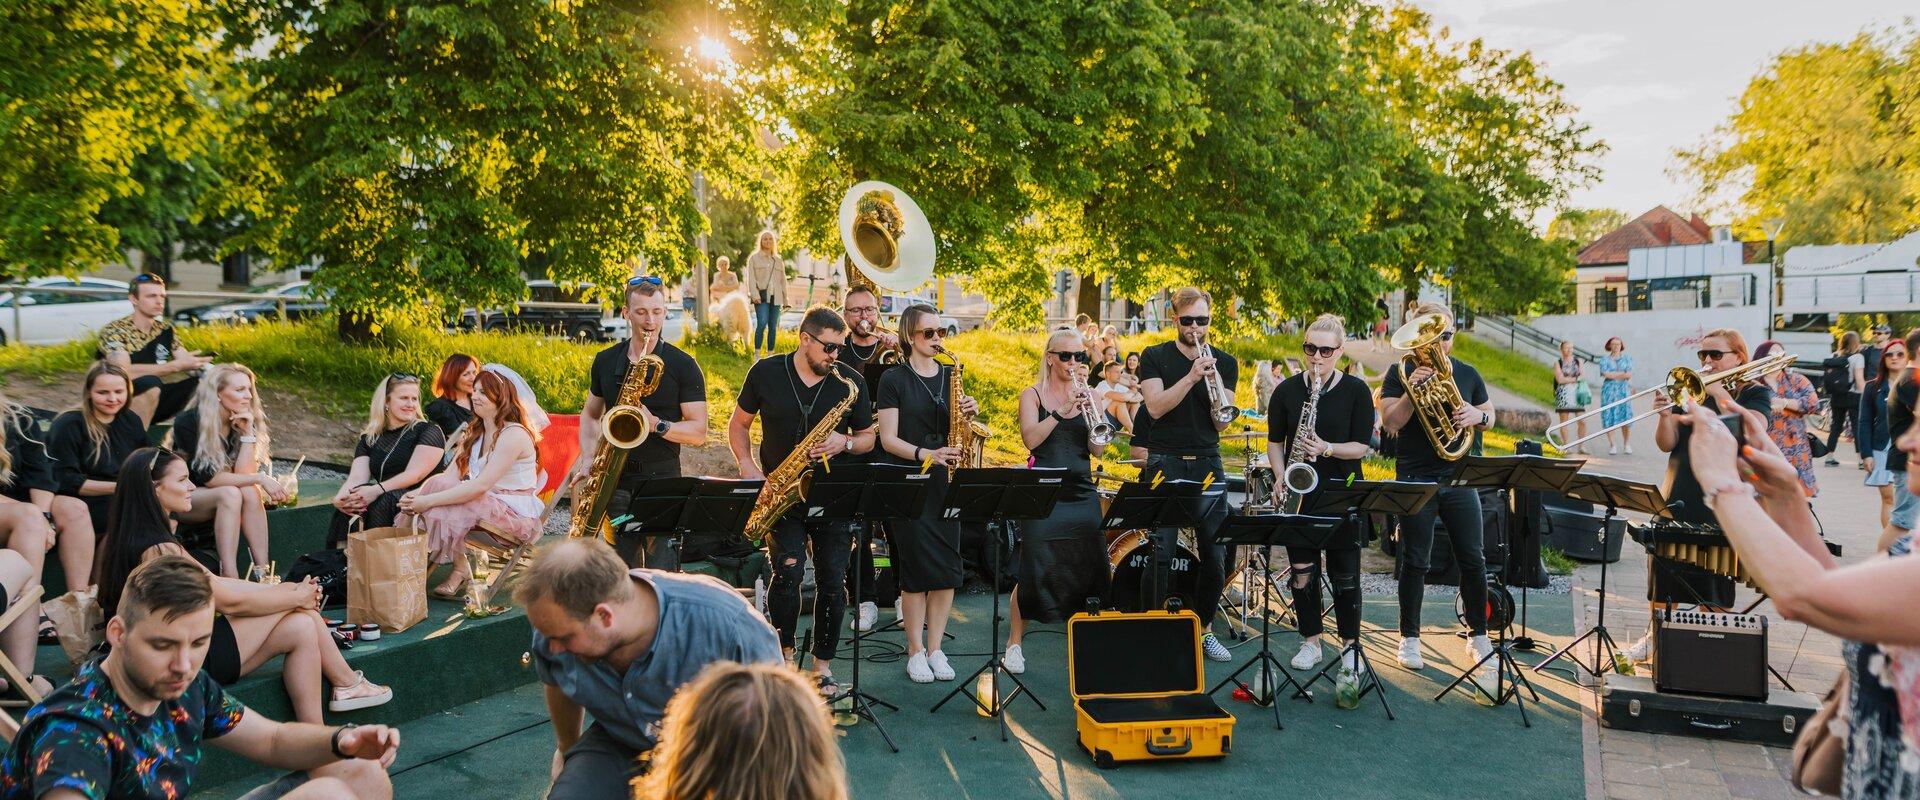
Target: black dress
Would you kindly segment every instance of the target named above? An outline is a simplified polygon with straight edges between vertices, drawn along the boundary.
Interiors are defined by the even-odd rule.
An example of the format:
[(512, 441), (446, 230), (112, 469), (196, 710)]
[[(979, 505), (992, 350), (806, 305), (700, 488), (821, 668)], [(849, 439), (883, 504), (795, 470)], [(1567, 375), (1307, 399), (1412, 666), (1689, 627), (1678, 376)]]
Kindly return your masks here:
[[(370, 443), (364, 435), (359, 438), (354, 456), (355, 460), (364, 457), (369, 460), (369, 482), (383, 482), (388, 489), (372, 501), (360, 516), (360, 524), (365, 528), (392, 526), (398, 513), (398, 501), (401, 496), (416, 487), (397, 485), (388, 481), (406, 471), (417, 448), (426, 447), (446, 449), (446, 438), (436, 424), (423, 421), (417, 421), (402, 428), (387, 430)], [(327, 543), (329, 549), (343, 546), (353, 526), (352, 517), (336, 508), (333, 513)]]
[[(1100, 526), (1101, 507), (1092, 477), (1087, 445), (1088, 427), (1084, 415), (1061, 420), (1032, 452), (1032, 467), (1068, 469), (1069, 473), (1059, 500), (1049, 518), (1024, 522), (1019, 557), (1020, 582), (1016, 592), (1022, 619), (1038, 622), (1057, 622), (1085, 609), (1087, 599), (1107, 596), (1110, 576), (1104, 536)], [(1038, 412), (1043, 415), (1048, 411), (1042, 404)]]
[(147, 432), (139, 416), (124, 407), (107, 427), (106, 437), (98, 449), (88, 435), (80, 410), (67, 411), (56, 418), (48, 435), (47, 449), (52, 462), (57, 494), (77, 497), (87, 504), (96, 533), (103, 535), (107, 529), (111, 495), (81, 495), (80, 490), (86, 479), (115, 483), (123, 461), (136, 450), (148, 446)]
[(0, 495), (23, 502), (31, 502), (30, 490), (37, 489), (52, 492), (58, 488), (54, 481), (51, 462), (44, 443), (45, 435), (39, 432), (32, 414), (20, 408), (0, 409), (0, 425), (4, 425), (3, 436), (11, 474), (0, 482)]
[(472, 418), (473, 412), (469, 407), (455, 402), (445, 397), (437, 397), (428, 403), (424, 410), (425, 417), (439, 427), (446, 439), (450, 439), (457, 430)]
[[(964, 582), (964, 567), (960, 552), (960, 530), (957, 521), (941, 519), (949, 471), (937, 465), (931, 470), (922, 511), (916, 518), (893, 523), (892, 551), (896, 578), (900, 591), (915, 593), (959, 588)], [(933, 450), (946, 446), (948, 422), (946, 367), (942, 367), (933, 378), (922, 377), (909, 366), (886, 371), (876, 392), (875, 408), (898, 410), (897, 436), (906, 443)], [(886, 452), (884, 463), (920, 465)]]

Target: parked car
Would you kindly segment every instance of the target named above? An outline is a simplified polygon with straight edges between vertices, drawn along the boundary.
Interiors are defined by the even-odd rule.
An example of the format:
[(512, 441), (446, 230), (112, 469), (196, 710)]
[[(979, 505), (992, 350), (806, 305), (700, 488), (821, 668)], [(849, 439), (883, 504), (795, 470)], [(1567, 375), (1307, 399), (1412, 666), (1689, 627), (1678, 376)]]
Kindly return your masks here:
[[(91, 336), (100, 327), (131, 312), (126, 295), (128, 285), (125, 281), (88, 277), (76, 279), (61, 277), (45, 277), (27, 281), (25, 292), (8, 291), (0, 292), (0, 343), (57, 344)], [(106, 290), (96, 294), (71, 294), (34, 290), (50, 288), (81, 288)]]
[(293, 320), (303, 319), (324, 312), (327, 308), (327, 298), (310, 294), (310, 282), (302, 280), (275, 286), (254, 287), (249, 293), (263, 295), (260, 300), (232, 301), (177, 310), (173, 316), (175, 324), (181, 326), (252, 323), (262, 318), (274, 318), (280, 312), (279, 299), (284, 299), (287, 318)]
[(527, 282), (530, 303), (559, 303), (584, 304), (573, 308), (521, 307), (517, 309), (462, 310), (456, 326), (462, 331), (481, 330), (492, 332), (515, 330), (545, 332), (570, 338), (600, 341), (612, 338), (615, 333), (624, 336), (625, 321), (606, 312), (597, 302), (587, 299), (591, 284), (583, 284), (569, 291), (550, 280), (532, 280)]

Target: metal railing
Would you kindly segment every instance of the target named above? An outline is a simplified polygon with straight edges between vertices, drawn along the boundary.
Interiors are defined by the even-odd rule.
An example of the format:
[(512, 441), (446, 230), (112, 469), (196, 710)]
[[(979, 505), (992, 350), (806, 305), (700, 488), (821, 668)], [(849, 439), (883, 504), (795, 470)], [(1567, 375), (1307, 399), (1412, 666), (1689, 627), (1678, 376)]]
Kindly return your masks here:
[[(1493, 339), (1505, 338), (1507, 349), (1518, 352), (1524, 347), (1533, 348), (1557, 360), (1561, 342), (1566, 341), (1506, 315), (1475, 313), (1473, 318), (1479, 323), (1492, 323), (1491, 327), (1504, 330), (1495, 330)], [(1576, 358), (1589, 362), (1596, 362), (1599, 355), (1576, 346), (1574, 350)]]

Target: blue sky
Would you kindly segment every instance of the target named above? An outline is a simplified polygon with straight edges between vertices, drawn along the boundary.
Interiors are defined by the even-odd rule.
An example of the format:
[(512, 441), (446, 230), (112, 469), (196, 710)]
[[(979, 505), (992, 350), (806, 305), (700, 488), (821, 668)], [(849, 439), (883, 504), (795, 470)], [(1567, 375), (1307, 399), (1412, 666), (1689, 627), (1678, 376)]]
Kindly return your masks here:
[(1533, 51), (1580, 109), (1582, 117), (1611, 148), (1601, 161), (1602, 177), (1570, 198), (1573, 207), (1613, 207), (1634, 216), (1660, 203), (1684, 211), (1691, 209), (1692, 188), (1669, 174), (1675, 148), (1693, 146), (1729, 115), (1746, 83), (1777, 53), (1815, 41), (1842, 41), (1867, 28), (1893, 27), (1920, 10), (1914, 0), (1820, 0), (1816, 2), (1689, 0), (1411, 0), (1462, 39), (1482, 37), (1492, 46)]

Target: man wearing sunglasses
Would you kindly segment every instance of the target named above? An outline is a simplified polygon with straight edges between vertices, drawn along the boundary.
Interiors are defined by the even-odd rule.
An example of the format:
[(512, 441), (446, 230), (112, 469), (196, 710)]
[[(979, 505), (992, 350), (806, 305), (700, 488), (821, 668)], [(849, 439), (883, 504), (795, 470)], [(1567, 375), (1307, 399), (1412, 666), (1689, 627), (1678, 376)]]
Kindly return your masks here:
[[(848, 289), (844, 299), (843, 314), (849, 327), (847, 345), (838, 351), (839, 362), (862, 375), (868, 386), (878, 388), (880, 376), (894, 365), (880, 363), (882, 355), (891, 352), (898, 354), (899, 337), (879, 330), (879, 310), (877, 293), (871, 283), (859, 282)], [(865, 570), (865, 576), (859, 583), (860, 596), (851, 598), (856, 605), (855, 630), (861, 632), (869, 631), (877, 622), (880, 605), (897, 605), (898, 598), (891, 566), (882, 575), (876, 571), (873, 548), (856, 552), (854, 563), (848, 571), (848, 592), (854, 592), (855, 570)], [(891, 542), (888, 523), (873, 523), (874, 548), (888, 548)], [(840, 457), (856, 463), (864, 463), (870, 454), (854, 454)]]
[[(872, 398), (860, 373), (837, 362), (847, 338), (847, 324), (836, 311), (815, 305), (802, 318), (798, 348), (788, 355), (764, 358), (754, 364), (744, 378), (728, 428), (728, 442), (743, 479), (761, 479), (790, 456), (799, 442), (847, 396), (848, 386), (830, 375), (835, 371), (850, 380), (857, 398), (837, 428), (805, 457), (815, 461), (871, 451), (876, 438)], [(786, 655), (791, 659), (800, 608), (800, 584), (810, 545), (815, 566), (815, 596), (813, 610), (813, 668), (816, 683), (824, 694), (838, 691), (831, 670), (846, 607), (845, 574), (851, 550), (851, 525), (805, 521), (798, 503), (773, 526), (770, 538), (774, 572), (767, 611)], [(749, 438), (754, 418), (759, 417), (763, 433), (756, 460)]]
[[(1211, 347), (1211, 357), (1201, 357), (1201, 347), (1211, 327), (1211, 301), (1206, 292), (1187, 286), (1174, 293), (1172, 305), (1179, 322), (1177, 339), (1143, 349), (1139, 374), (1144, 402), (1143, 413), (1153, 418), (1151, 440), (1141, 480), (1152, 480), (1155, 476), (1209, 483), (1205, 513), (1195, 530), (1199, 551), (1198, 592), (1194, 607), (1204, 627), (1211, 627), (1225, 581), (1225, 548), (1214, 544), (1214, 536), (1226, 518), (1225, 479), (1219, 448), (1221, 431), (1227, 426), (1215, 420), (1204, 382), (1219, 379), (1231, 395), (1237, 380), (1237, 360), (1218, 347)], [(1210, 631), (1203, 636), (1202, 647), (1209, 660), (1231, 661), (1231, 654)], [(1157, 530), (1161, 553), (1173, 553), (1179, 529), (1169, 528)]]
[[(641, 399), (640, 410), (650, 435), (628, 455), (619, 475), (603, 476), (603, 480), (617, 481), (610, 516), (623, 513), (633, 487), (644, 478), (679, 476), (681, 445), (700, 446), (707, 440), (708, 420), (704, 376), (697, 362), (684, 351), (660, 337), (666, 317), (665, 289), (659, 277), (643, 276), (629, 280), (623, 295), (623, 315), (630, 325), (630, 340), (612, 345), (597, 353), (590, 369), (590, 391), (583, 404), (578, 434), (579, 454), (570, 471), (569, 482), (573, 486), (588, 475), (601, 435), (601, 421), (607, 410), (619, 404), (619, 396), (634, 363), (649, 353), (660, 358), (664, 366), (658, 388)], [(646, 554), (639, 552), (641, 542), (620, 542), (617, 548), (630, 564), (670, 570), (679, 568), (662, 538), (648, 541)]]
[[(1435, 378), (1433, 370), (1424, 366), (1403, 377), (1401, 362), (1389, 366), (1382, 380), (1380, 407), (1383, 436), (1393, 437), (1398, 480), (1441, 484), (1433, 499), (1417, 512), (1400, 519), (1399, 566), (1399, 662), (1408, 669), (1421, 669), (1424, 664), (1420, 646), (1421, 610), (1437, 518), (1444, 518), (1452, 553), (1459, 568), (1461, 596), (1471, 634), (1469, 662), (1480, 662), (1493, 648), (1486, 634), (1487, 588), (1481, 503), (1476, 489), (1447, 487), (1446, 480), (1453, 473), (1456, 462), (1440, 457), (1419, 420), (1414, 419), (1414, 404), (1406, 388)], [(1473, 431), (1474, 443), (1469, 453), (1479, 452), (1479, 430), (1489, 427), (1494, 417), (1487, 387), (1475, 368), (1450, 355), (1454, 335), (1452, 315), (1444, 305), (1425, 302), (1413, 310), (1413, 317), (1440, 314), (1448, 326), (1437, 345), (1439, 354), (1449, 360), (1453, 381), (1466, 404), (1453, 410), (1452, 421), (1458, 427)], [(1488, 661), (1483, 680), (1493, 680), (1497, 663)]]
[(173, 327), (165, 317), (167, 291), (166, 282), (156, 275), (141, 273), (129, 283), (128, 292), (132, 313), (101, 327), (95, 357), (125, 368), (134, 379), (129, 407), (155, 424), (171, 419), (196, 395), (199, 379), (199, 370), (212, 362), (211, 356), (198, 354), (179, 346)]

